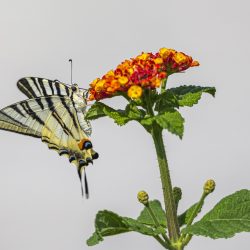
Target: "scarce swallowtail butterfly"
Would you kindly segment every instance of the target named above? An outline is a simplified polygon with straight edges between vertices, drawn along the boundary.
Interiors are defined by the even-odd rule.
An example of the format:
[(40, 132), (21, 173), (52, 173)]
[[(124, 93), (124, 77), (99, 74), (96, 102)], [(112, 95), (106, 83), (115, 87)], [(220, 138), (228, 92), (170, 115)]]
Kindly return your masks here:
[(63, 155), (68, 157), (70, 162), (76, 165), (80, 181), (82, 181), (82, 172), (84, 172), (85, 193), (88, 198), (88, 188), (85, 167), (94, 160), (98, 158), (98, 153), (94, 151), (92, 144), (89, 138), (91, 134), (91, 126), (89, 122), (85, 120), (86, 106), (87, 106), (86, 97), (86, 91), (79, 88), (77, 84), (68, 85), (56, 80), (54, 81), (42, 78), (34, 77), (27, 77), (21, 79), (17, 82), (17, 86), (29, 99), (13, 104), (0, 110), (0, 129), (14, 132), (34, 137), (39, 138), (48, 145), (49, 149), (56, 150), (61, 157)]

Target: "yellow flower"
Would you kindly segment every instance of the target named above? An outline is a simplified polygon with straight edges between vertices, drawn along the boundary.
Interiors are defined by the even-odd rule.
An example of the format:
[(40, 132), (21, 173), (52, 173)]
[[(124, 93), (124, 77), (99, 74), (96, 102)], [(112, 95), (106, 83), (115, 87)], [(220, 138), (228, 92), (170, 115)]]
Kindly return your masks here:
[(130, 98), (133, 99), (139, 99), (141, 96), (143, 91), (141, 87), (136, 85), (135, 85), (133, 86), (132, 86), (129, 88), (127, 93)]
[(128, 78), (126, 76), (122, 76), (118, 78), (118, 82), (122, 85), (124, 85), (128, 82)]
[(127, 69), (127, 73), (128, 71), (129, 75), (132, 75), (134, 71), (132, 67), (128, 68)]
[(114, 90), (115, 92), (118, 88), (119, 90), (120, 84), (120, 83), (115, 79), (111, 81), (111, 86)]
[(114, 72), (115, 71), (111, 70), (107, 72), (106, 75), (108, 77), (113, 77), (114, 76)]
[(162, 64), (163, 63), (163, 59), (161, 58), (158, 58), (154, 59), (154, 62), (157, 64)]
[(100, 80), (100, 78), (96, 78), (96, 79), (92, 81), (90, 85), (91, 87), (95, 87), (96, 83)]
[(147, 60), (149, 56), (149, 54), (147, 53), (142, 53), (141, 55), (137, 56), (137, 59), (142, 60)]
[(173, 56), (173, 60), (177, 63), (179, 64), (184, 63), (189, 59), (188, 56), (187, 56), (183, 53), (182, 52), (178, 52)]
[(175, 54), (177, 52), (175, 50), (167, 48), (161, 48), (159, 51), (160, 56), (163, 58), (167, 58), (171, 53)]
[(161, 80), (159, 78), (155, 78), (155, 79), (153, 82), (152, 80), (153, 86), (157, 88), (161, 86)]
[(95, 91), (98, 92), (102, 91), (104, 88), (105, 82), (107, 81), (103, 80), (99, 80), (95, 85)]

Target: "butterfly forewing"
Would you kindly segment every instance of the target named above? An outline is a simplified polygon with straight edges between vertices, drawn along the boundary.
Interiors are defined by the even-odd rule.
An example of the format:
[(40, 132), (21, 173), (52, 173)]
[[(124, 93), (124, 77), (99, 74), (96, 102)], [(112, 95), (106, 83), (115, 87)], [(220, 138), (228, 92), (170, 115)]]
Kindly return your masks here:
[(48, 79), (36, 77), (28, 77), (20, 79), (17, 83), (17, 86), (21, 92), (22, 92), (29, 98), (34, 98), (42, 96), (55, 96), (53, 95), (62, 96), (69, 96), (73, 93), (72, 92), (71, 88), (65, 84), (58, 81), (53, 81)]

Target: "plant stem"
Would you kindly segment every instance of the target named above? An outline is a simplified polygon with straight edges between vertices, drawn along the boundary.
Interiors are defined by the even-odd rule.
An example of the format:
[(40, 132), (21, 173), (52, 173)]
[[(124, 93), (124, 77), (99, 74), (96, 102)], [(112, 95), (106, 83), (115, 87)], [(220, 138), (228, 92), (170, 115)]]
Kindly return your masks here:
[[(204, 203), (204, 201), (207, 195), (204, 191), (203, 193), (193, 212), (190, 217), (186, 225), (186, 226), (190, 226), (195, 218), (201, 210), (202, 207)], [(182, 236), (180, 238), (181, 243), (183, 240), (183, 244), (184, 246), (187, 245), (192, 238), (192, 235), (190, 234), (182, 234)]]
[(169, 249), (171, 249), (169, 247), (164, 240), (163, 240), (158, 236), (154, 236), (154, 237), (164, 248)]
[(167, 221), (168, 230), (170, 239), (173, 242), (177, 242), (180, 235), (180, 231), (177, 219), (177, 214), (176, 210), (175, 203), (172, 191), (172, 186), (170, 176), (167, 159), (163, 140), (162, 135), (162, 129), (156, 124), (154, 124), (152, 130), (152, 135), (154, 142), (156, 150), (159, 166), (160, 170), (160, 174), (162, 185), (165, 206)]
[[(161, 227), (161, 226), (153, 212), (149, 204), (147, 206), (146, 204), (146, 209), (147, 207), (149, 214), (150, 212), (150, 215), (154, 222), (156, 226), (157, 227)], [(171, 243), (169, 240), (169, 239), (166, 234), (163, 233), (161, 234), (164, 239), (166, 243), (169, 247), (170, 249)]]

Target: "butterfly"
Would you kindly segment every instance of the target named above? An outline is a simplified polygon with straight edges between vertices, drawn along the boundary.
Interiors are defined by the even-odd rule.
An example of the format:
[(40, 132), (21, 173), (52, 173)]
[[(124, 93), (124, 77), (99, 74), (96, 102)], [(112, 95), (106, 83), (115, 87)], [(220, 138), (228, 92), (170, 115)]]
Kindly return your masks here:
[[(89, 163), (98, 158), (98, 153), (94, 151), (92, 144), (89, 138), (92, 131), (90, 123), (85, 118), (86, 110), (87, 106), (86, 91), (80, 88), (75, 84), (68, 85), (56, 80), (52, 81), (44, 78), (34, 77), (27, 77), (20, 79), (17, 83), (18, 89), (26, 95), (29, 99), (8, 106), (0, 110), (0, 129), (39, 138), (48, 145), (48, 148), (57, 151), (59, 155), (68, 157), (70, 162), (76, 165), (78, 174), (82, 184), (82, 171), (84, 171), (85, 194), (88, 198), (89, 193), (85, 168)], [(83, 195), (83, 188), (81, 184), (82, 193)]]

